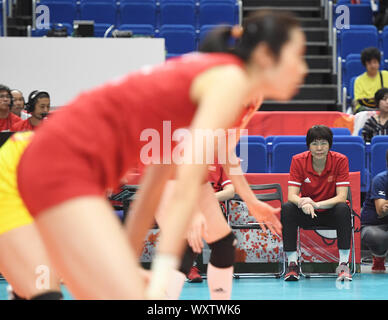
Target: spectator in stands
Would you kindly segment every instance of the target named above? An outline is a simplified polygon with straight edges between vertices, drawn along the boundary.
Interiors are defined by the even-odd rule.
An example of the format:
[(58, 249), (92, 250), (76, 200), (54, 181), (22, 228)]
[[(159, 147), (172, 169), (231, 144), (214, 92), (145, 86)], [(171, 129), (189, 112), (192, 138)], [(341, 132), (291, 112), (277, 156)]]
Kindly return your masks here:
[[(373, 179), (369, 192), (368, 192), (361, 211), (361, 240), (370, 250), (372, 254), (373, 260), (372, 272), (378, 273), (381, 272), (385, 272), (385, 257), (387, 253), (388, 245), (388, 200), (387, 196), (388, 178), (388, 171), (386, 170), (376, 175)], [(386, 163), (388, 167), (388, 149), (386, 155)]]
[(315, 125), (307, 131), (306, 142), (309, 151), (298, 154), (293, 157), (290, 169), (288, 185), (288, 201), (281, 207), (281, 220), (283, 227), (283, 246), (289, 262), (284, 280), (289, 281), (297, 281), (300, 274), (296, 249), (297, 243), (297, 227), (318, 226), (324, 226), (331, 227), (337, 230), (339, 254), (338, 280), (352, 280), (348, 266), (351, 238), (351, 212), (346, 202), (349, 184), (349, 170), (347, 157), (339, 153), (330, 151), (333, 139), (332, 131), (326, 125)]
[(13, 113), (10, 110), (13, 104), (13, 99), (9, 87), (0, 84), (0, 132), (3, 131), (13, 131), (12, 129), (14, 124), (22, 120), (22, 119)]
[(24, 131), (35, 130), (37, 127), (48, 114), (50, 109), (50, 96), (47, 92), (43, 91), (33, 90), (35, 91), (31, 92), (28, 98), (27, 111), (31, 116), (27, 119), (19, 122), (13, 126), (13, 131)]
[(375, 105), (374, 96), (377, 90), (384, 87), (384, 85), (388, 86), (388, 71), (384, 70), (380, 70), (381, 53), (378, 48), (371, 47), (363, 50), (361, 54), (361, 63), (366, 67), (366, 72), (357, 77), (354, 84), (354, 94), (355, 98), (354, 103), (354, 113), (375, 109)]
[[(388, 11), (387, 13), (388, 5), (388, 0), (371, 0), (372, 9), (374, 12), (374, 25), (379, 29), (377, 30), (381, 30), (385, 27), (384, 26), (388, 24)], [(378, 2), (378, 9), (376, 13), (376, 6), (377, 8), (376, 2)]]
[(372, 116), (366, 121), (362, 130), (362, 135), (365, 142), (371, 142), (372, 138), (377, 135), (388, 135), (388, 88), (382, 88), (377, 91), (374, 99), (377, 108), (378, 106), (379, 113)]
[(25, 110), (25, 100), (23, 94), (20, 90), (16, 89), (12, 89), (11, 92), (13, 99), (13, 105), (11, 108), (11, 112), (12, 112), (18, 116), (23, 120), (24, 120), (30, 117), (30, 116)]

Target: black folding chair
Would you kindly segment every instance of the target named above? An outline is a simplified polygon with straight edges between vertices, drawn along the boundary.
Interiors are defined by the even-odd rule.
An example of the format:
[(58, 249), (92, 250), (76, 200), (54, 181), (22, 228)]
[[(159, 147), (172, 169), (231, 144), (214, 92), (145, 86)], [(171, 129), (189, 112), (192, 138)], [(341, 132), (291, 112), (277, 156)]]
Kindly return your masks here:
[[(351, 239), (351, 246), (352, 250), (351, 251), (352, 259), (350, 272), (354, 275), (356, 271), (355, 248), (354, 224), (353, 204), (352, 201), (351, 189), (349, 186), (348, 191), (347, 200), (349, 201), (351, 213), (352, 232)], [(301, 275), (307, 278), (313, 278), (311, 277), (320, 278), (329, 278), (338, 277), (337, 273), (330, 272), (328, 273), (309, 273), (303, 272), (301, 263), (299, 263), (300, 271)], [(298, 228), (297, 246), (298, 258), (299, 262), (301, 261), (301, 252), (300, 229), (301, 227)], [(311, 227), (307, 227), (301, 228), (304, 230), (334, 230), (333, 228), (322, 226), (313, 226)]]
[[(253, 191), (257, 191), (274, 190), (274, 192), (268, 193), (259, 193), (255, 192), (256, 198), (261, 201), (273, 201), (275, 200), (280, 201), (281, 206), (283, 203), (283, 199), (282, 190), (280, 184), (276, 183), (272, 184), (252, 185), (250, 186)], [(277, 272), (273, 273), (268, 272), (260, 273), (235, 273), (234, 276), (236, 278), (244, 277), (245, 278), (250, 278), (271, 277), (280, 278), (284, 274), (285, 270), (285, 261), (280, 249), (279, 252), (279, 268)], [(261, 229), (261, 224), (256, 222), (245, 224), (237, 224), (232, 222), (230, 212), (230, 201), (243, 201), (238, 194), (232, 199), (228, 200), (227, 205), (228, 219), (228, 223), (233, 230), (250, 229)]]
[(128, 209), (130, 204), (134, 199), (137, 191), (139, 187), (138, 185), (125, 185), (121, 187), (121, 191), (119, 193), (112, 195), (112, 196), (108, 198), (113, 201), (117, 201), (122, 202), (122, 205), (116, 205), (114, 206), (115, 210), (123, 210), (123, 216), (122, 220), (125, 221), (126, 218), (128, 213)]

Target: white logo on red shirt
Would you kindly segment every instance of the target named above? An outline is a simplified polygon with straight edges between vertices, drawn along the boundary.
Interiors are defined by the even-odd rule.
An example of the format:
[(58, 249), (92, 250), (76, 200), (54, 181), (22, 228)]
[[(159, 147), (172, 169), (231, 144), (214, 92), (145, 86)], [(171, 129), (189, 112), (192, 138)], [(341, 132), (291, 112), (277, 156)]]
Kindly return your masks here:
[(303, 181), (306, 183), (311, 183), (311, 181), (308, 177)]

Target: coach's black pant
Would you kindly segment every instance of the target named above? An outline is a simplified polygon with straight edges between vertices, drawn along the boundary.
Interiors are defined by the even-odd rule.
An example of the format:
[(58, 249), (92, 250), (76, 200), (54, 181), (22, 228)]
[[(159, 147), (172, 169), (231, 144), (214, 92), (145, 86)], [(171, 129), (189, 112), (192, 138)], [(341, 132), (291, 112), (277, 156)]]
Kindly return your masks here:
[(281, 217), (283, 240), (283, 251), (296, 251), (297, 243), (297, 231), (298, 227), (320, 226), (329, 227), (337, 231), (337, 239), (338, 249), (342, 249), (345, 250), (350, 249), (352, 227), (351, 226), (351, 214), (350, 209), (346, 203), (338, 203), (333, 208), (320, 212), (316, 212), (317, 217), (313, 218), (309, 215), (307, 215), (293, 203), (287, 202), (282, 205), (281, 212)]

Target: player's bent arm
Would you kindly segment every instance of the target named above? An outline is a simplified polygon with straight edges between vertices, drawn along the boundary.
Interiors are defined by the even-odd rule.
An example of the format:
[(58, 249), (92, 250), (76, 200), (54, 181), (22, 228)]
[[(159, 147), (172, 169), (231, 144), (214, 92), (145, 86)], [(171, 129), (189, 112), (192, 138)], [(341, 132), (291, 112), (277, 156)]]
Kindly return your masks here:
[(173, 165), (163, 165), (151, 165), (147, 167), (140, 183), (140, 188), (137, 193), (136, 197), (130, 208), (130, 213), (125, 223), (127, 233), (129, 241), (137, 256), (140, 257), (144, 246), (144, 240), (150, 227), (152, 226), (158, 205), (162, 195), (166, 182), (171, 176), (175, 168)]
[(341, 203), (346, 203), (347, 196), (348, 192), (348, 187), (336, 187), (336, 196), (332, 198), (325, 200), (317, 202), (317, 205), (319, 209), (329, 209), (335, 206), (336, 204)]
[(216, 192), (215, 195), (218, 201), (225, 201), (231, 199), (235, 196), (235, 189), (233, 185), (234, 184), (229, 184), (225, 186), (223, 190)]

